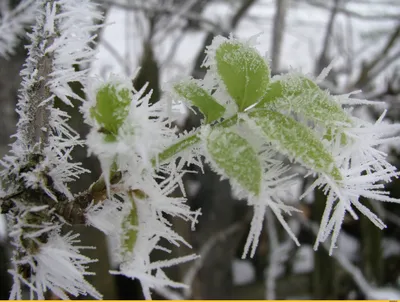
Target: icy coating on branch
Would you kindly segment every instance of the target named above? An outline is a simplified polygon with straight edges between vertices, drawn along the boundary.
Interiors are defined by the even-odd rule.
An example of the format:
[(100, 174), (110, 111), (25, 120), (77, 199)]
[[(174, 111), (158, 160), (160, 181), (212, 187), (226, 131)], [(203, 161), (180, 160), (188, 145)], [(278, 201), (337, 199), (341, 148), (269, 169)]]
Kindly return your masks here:
[[(89, 45), (93, 39), (94, 20), (103, 18), (90, 1), (67, 0), (36, 1), (34, 5), (28, 1), (21, 2), (20, 6), (37, 5), (36, 22), (29, 36), (31, 44), (28, 48), (28, 57), (21, 74), (23, 79), (16, 111), (20, 116), (11, 152), (1, 162), (4, 168), (1, 173), (2, 197), (11, 196), (2, 206), (2, 211), (7, 213), (11, 242), (14, 247), (11, 272), (14, 283), (10, 299), (22, 299), (22, 285), (28, 286), (31, 298), (43, 299), (47, 290), (51, 290), (62, 298), (68, 298), (67, 293), (75, 296), (89, 294), (96, 298), (102, 297), (85, 279), (87, 264), (94, 261), (81, 255), (79, 250), (85, 247), (74, 246), (77, 235), (59, 235), (65, 220), (56, 214), (53, 208), (58, 202), (74, 199), (66, 184), (79, 178), (80, 174), (86, 172), (79, 163), (71, 162), (71, 152), (74, 146), (82, 144), (77, 133), (67, 123), (69, 116), (64, 112), (54, 107), (54, 101), (58, 98), (68, 105), (72, 105), (72, 99), (79, 99), (68, 84), (72, 82), (79, 82), (85, 87), (88, 71), (85, 65), (93, 58), (94, 52)], [(78, 65), (81, 71), (75, 71)]]

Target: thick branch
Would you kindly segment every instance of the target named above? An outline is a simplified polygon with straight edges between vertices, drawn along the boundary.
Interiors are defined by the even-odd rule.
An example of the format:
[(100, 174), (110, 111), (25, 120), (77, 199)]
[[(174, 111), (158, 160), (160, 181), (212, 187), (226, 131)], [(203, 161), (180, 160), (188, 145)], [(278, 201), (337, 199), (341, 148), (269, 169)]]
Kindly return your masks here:
[[(33, 35), (34, 39), (29, 51), (28, 59), (26, 69), (21, 73), (25, 76), (20, 100), (18, 106), (21, 113), (21, 120), (18, 125), (18, 132), (23, 136), (19, 139), (30, 147), (39, 146), (35, 151), (40, 154), (44, 147), (48, 141), (48, 137), (50, 132), (49, 125), (50, 110), (47, 102), (51, 100), (52, 94), (50, 90), (47, 86), (51, 76), (50, 75), (53, 71), (53, 55), (44, 53), (42, 50), (53, 44), (56, 38), (56, 32), (46, 37), (39, 36), (39, 33), (44, 32), (44, 15), (41, 24)], [(54, 5), (54, 0), (48, 0), (43, 3), (44, 6), (49, 5)]]

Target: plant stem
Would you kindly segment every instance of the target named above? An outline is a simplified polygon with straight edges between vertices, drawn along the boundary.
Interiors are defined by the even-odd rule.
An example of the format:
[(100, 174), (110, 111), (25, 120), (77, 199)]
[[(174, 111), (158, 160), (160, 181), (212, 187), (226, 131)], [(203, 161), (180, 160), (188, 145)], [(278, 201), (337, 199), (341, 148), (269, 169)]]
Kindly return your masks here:
[[(195, 132), (189, 135), (177, 143), (174, 144), (167, 148), (163, 152), (159, 153), (157, 157), (152, 159), (153, 166), (155, 166), (157, 162), (161, 164), (164, 163), (171, 158), (180, 152), (200, 142), (200, 135), (199, 137), (200, 130), (200, 126)], [(238, 120), (238, 116), (235, 115), (211, 127), (216, 127), (227, 128), (233, 126)]]

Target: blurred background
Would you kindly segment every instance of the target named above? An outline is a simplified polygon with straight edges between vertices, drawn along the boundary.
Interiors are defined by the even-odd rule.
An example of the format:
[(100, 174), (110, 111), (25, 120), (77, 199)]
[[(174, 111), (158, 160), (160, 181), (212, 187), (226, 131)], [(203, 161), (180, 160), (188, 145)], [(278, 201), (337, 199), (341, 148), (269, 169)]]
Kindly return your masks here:
[[(202, 79), (206, 71), (200, 66), (204, 58), (204, 50), (216, 35), (232, 35), (244, 39), (253, 39), (258, 36), (258, 49), (269, 57), (273, 75), (294, 70), (317, 76), (332, 62), (332, 70), (321, 85), (336, 94), (346, 94), (361, 90), (356, 97), (386, 102), (387, 119), (400, 123), (400, 0), (96, 0), (105, 14), (105, 27), (98, 31), (97, 46), (97, 59), (91, 66), (92, 74), (106, 79), (111, 72), (132, 77), (135, 88), (140, 89), (146, 82), (153, 91), (152, 102), (162, 99), (162, 87), (175, 78), (187, 75)], [(273, 215), (267, 215), (257, 251), (253, 259), (242, 260), (241, 256), (253, 210), (244, 202), (232, 198), (229, 185), (206, 167), (206, 174), (189, 174), (185, 180), (189, 202), (193, 209), (201, 208), (203, 213), (194, 233), (185, 222), (171, 219), (176, 228), (192, 245), (195, 252), (201, 255), (200, 260), (170, 269), (168, 273), (173, 279), (190, 285), (186, 291), (170, 290), (156, 291), (155, 298), (163, 299), (400, 299), (400, 205), (362, 200), (389, 225), (383, 232), (378, 229), (368, 220), (362, 217), (356, 222), (350, 216), (345, 221), (337, 248), (331, 258), (322, 245), (316, 253), (312, 248), (315, 238), (315, 226), (319, 223), (325, 203), (323, 194), (319, 191), (299, 201), (300, 194), (314, 179), (299, 177), (297, 188), (286, 201), (302, 209), (303, 213), (286, 218), (302, 244), (299, 248), (290, 240)], [(113, 242), (96, 230), (80, 226), (73, 228), (81, 233), (83, 244), (97, 246), (96, 251), (89, 250), (90, 255), (101, 260), (90, 268), (97, 275), (88, 277), (104, 295), (105, 299), (142, 299), (139, 283), (122, 277), (110, 275), (108, 271), (118, 265), (108, 251)], [(19, 72), (26, 57), (26, 39), (22, 38), (15, 54), (8, 59), (0, 58), (0, 156), (6, 154), (17, 120), (15, 109), (20, 81)], [(7, 270), (10, 254), (4, 217), (0, 217), (0, 299), (7, 299), (11, 282)], [(85, 149), (75, 149), (75, 158), (92, 171), (73, 186), (75, 193), (83, 190), (99, 176), (100, 171), (97, 160), (88, 157)], [(198, 125), (201, 117), (183, 109), (183, 118), (178, 122), (181, 130), (189, 130)], [(84, 136), (88, 131), (77, 109), (62, 107), (72, 115), (71, 125)], [(355, 108), (355, 114), (376, 120), (383, 108)], [(381, 149), (389, 154), (392, 163), (400, 167), (400, 146), (392, 145)], [(0, 0), (0, 15), (15, 7), (19, 0)], [(392, 196), (400, 199), (400, 182), (395, 180), (389, 187)], [(187, 247), (178, 247), (173, 252), (178, 255), (188, 255)], [(154, 253), (154, 259), (159, 259), (163, 254)]]

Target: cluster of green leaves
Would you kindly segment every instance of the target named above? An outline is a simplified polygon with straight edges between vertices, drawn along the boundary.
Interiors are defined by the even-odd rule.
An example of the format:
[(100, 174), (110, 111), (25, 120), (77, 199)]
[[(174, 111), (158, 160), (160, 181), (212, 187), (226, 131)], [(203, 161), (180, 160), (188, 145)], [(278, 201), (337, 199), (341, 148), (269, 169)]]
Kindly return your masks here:
[[(215, 72), (219, 80), (211, 89), (205, 88), (201, 81), (190, 79), (176, 83), (173, 88), (176, 94), (186, 102), (195, 107), (204, 115), (203, 123), (198, 130), (183, 138), (159, 154), (157, 161), (163, 163), (178, 157), (180, 152), (201, 142), (206, 146), (208, 159), (221, 174), (235, 182), (250, 195), (257, 196), (261, 193), (264, 167), (260, 152), (236, 126), (241, 125), (266, 144), (270, 144), (274, 149), (296, 161), (312, 171), (328, 175), (335, 181), (341, 181), (341, 175), (329, 148), (329, 140), (335, 139), (337, 133), (343, 130), (343, 126), (351, 124), (350, 118), (337, 102), (311, 79), (299, 74), (289, 74), (271, 78), (268, 62), (252, 47), (234, 39), (225, 39), (215, 47), (214, 64), (209, 72)], [(118, 132), (128, 115), (132, 96), (129, 89), (110, 84), (106, 84), (97, 91), (96, 102), (90, 111), (91, 117), (97, 121), (105, 142), (113, 143), (117, 140)], [(124, 234), (123, 241), (128, 251), (133, 249), (136, 239), (136, 230), (129, 226), (136, 225), (138, 219), (135, 206), (135, 196), (129, 193), (132, 209), (123, 223)], [(218, 84), (229, 100), (218, 100), (213, 93)], [(236, 112), (227, 117), (226, 103), (235, 103)], [(325, 130), (322, 136), (316, 127), (310, 127), (309, 122)], [(302, 119), (295, 119), (294, 114)]]
[[(201, 82), (193, 80), (183, 81), (174, 86), (175, 91), (183, 100), (199, 109), (205, 117), (204, 123), (212, 128), (204, 142), (213, 163), (217, 165), (217, 170), (240, 185), (243, 189), (256, 196), (260, 194), (263, 168), (257, 150), (242, 134), (237, 132), (233, 124), (245, 124), (250, 129), (255, 129), (261, 140), (313, 171), (326, 174), (336, 181), (341, 181), (341, 175), (329, 148), (329, 143), (324, 143), (315, 127), (309, 127), (308, 121), (325, 129), (324, 140), (331, 140), (347, 125), (351, 124), (350, 118), (337, 102), (326, 92), (320, 89), (314, 81), (302, 75), (290, 74), (276, 77), (271, 79), (269, 66), (265, 59), (251, 46), (233, 39), (225, 39), (215, 47), (215, 69), (229, 97), (237, 106), (237, 112), (232, 116), (224, 117), (226, 100), (217, 100), (211, 91), (202, 87)], [(200, 142), (199, 135), (194, 133), (171, 147), (159, 156), (165, 161), (174, 151), (178, 152), (192, 144)], [(294, 119), (293, 114), (303, 118)]]

